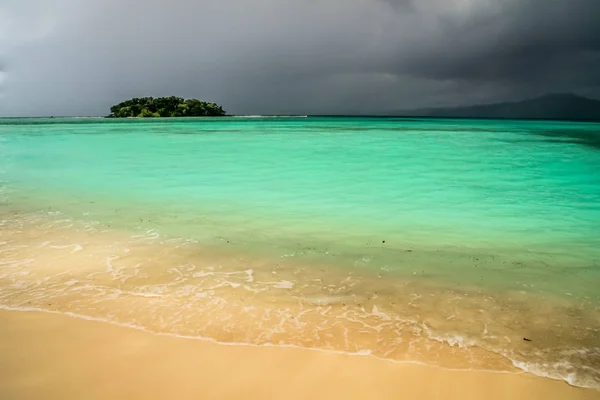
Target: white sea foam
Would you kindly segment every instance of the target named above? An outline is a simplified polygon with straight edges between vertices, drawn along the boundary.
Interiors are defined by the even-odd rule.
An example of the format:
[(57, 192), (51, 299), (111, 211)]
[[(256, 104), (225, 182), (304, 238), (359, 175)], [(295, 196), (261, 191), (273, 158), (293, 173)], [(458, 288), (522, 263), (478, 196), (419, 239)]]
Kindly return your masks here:
[(306, 301), (311, 304), (316, 305), (323, 306), (327, 305), (336, 304), (353, 301), (353, 296), (315, 296), (317, 297), (312, 297), (298, 298), (301, 300)]
[(283, 280), (285, 281), (280, 281), (272, 284), (272, 285), (274, 288), (283, 289), (292, 289), (295, 283), (288, 281)]
[(198, 277), (204, 277), (213, 276), (216, 274), (213, 272), (200, 271), (192, 274), (192, 276), (197, 278)]
[(463, 349), (477, 345), (477, 341), (467, 338), (460, 334), (444, 333), (446, 334), (435, 333), (425, 324), (421, 324), (421, 327), (425, 333), (428, 338), (440, 342), (445, 343), (453, 347), (455, 346), (459, 348)]
[(377, 306), (373, 305), (371, 314), (380, 318), (387, 321), (393, 320), (392, 319), (389, 315), (382, 312), (378, 310)]
[(556, 380), (562, 380), (572, 386), (593, 389), (600, 390), (600, 381), (595, 379), (582, 377), (578, 372), (573, 372), (581, 366), (574, 366), (567, 362), (545, 363), (541, 365), (537, 363), (516, 361), (512, 360), (514, 366), (528, 373), (539, 376)]

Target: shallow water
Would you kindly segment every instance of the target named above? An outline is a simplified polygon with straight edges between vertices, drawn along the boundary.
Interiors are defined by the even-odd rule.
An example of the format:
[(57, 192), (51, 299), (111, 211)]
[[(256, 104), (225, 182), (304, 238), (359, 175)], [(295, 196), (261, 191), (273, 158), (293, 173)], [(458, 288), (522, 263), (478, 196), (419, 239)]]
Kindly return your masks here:
[(510, 370), (514, 366), (583, 386), (600, 387), (600, 145), (600, 124), (543, 122), (374, 119), (360, 118), (236, 119), (134, 121), (94, 120), (0, 120), (0, 306), (56, 310), (139, 326), (152, 331), (244, 343), (294, 345), (363, 353), (388, 358), (438, 363), (438, 353), (452, 351), (455, 364), (446, 367)]

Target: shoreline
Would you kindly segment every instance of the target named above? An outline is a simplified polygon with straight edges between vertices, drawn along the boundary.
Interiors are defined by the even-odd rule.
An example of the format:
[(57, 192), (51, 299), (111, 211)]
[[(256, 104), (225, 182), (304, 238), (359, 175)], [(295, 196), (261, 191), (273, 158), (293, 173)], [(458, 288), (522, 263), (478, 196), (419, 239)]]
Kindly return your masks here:
[(432, 364), (423, 361), (413, 360), (403, 360), (380, 357), (371, 353), (371, 351), (355, 352), (355, 353), (338, 350), (306, 347), (290, 344), (276, 344), (272, 343), (258, 344), (239, 342), (224, 342), (210, 337), (194, 336), (162, 332), (155, 332), (138, 325), (117, 322), (106, 319), (68, 312), (64, 312), (39, 308), (18, 307), (0, 306), (0, 314), (5, 312), (49, 314), (79, 320), (86, 321), (114, 326), (120, 328), (129, 329), (156, 336), (177, 339), (202, 342), (212, 344), (219, 346), (236, 347), (288, 349), (329, 354), (347, 357), (369, 358), (386, 363), (412, 365), (439, 369), (451, 372), (478, 372), (494, 374), (503, 374), (516, 375), (525, 374), (535, 376), (535, 377), (565, 383), (569, 386), (579, 389), (590, 390), (596, 389), (573, 385), (566, 381), (561, 379), (555, 379), (534, 374), (515, 366), (509, 368), (513, 371), (505, 370), (481, 369), (455, 368)]
[[(291, 261), (274, 265), (263, 259), (245, 258), (240, 264), (231, 253), (215, 253), (187, 242), (177, 244), (154, 237), (130, 236), (128, 232), (81, 230), (70, 225), (55, 229), (36, 222), (31, 230), (21, 226), (13, 232), (6, 230), (2, 236), (10, 246), (2, 248), (9, 265), (2, 283), (6, 292), (0, 309), (43, 312), (102, 322), (168, 337), (176, 337), (235, 346), (288, 348), (336, 353), (344, 356), (369, 355), (374, 359), (400, 364), (436, 366), (452, 371), (528, 372), (534, 375), (566, 382), (576, 387), (597, 389), (597, 382), (584, 370), (587, 365), (594, 365), (593, 352), (584, 360), (559, 353), (562, 342), (543, 342), (553, 319), (546, 316), (556, 308), (526, 308), (532, 301), (513, 292), (514, 300), (500, 298), (494, 302), (464, 287), (448, 292), (429, 286), (410, 285), (404, 280), (377, 279), (350, 271), (314, 268)], [(479, 299), (486, 302), (487, 310), (494, 310), (508, 328), (503, 340), (497, 326), (490, 324), (490, 317), (471, 329), (459, 321), (476, 321), (482, 314)], [(574, 351), (586, 350), (585, 342), (571, 336)], [(530, 354), (537, 349), (548, 351), (545, 359)], [(575, 322), (562, 318), (564, 326), (575, 326)], [(522, 342), (524, 337), (533, 338), (533, 344)], [(502, 312), (502, 306), (512, 310), (510, 314)], [(555, 360), (566, 360), (556, 367)]]
[(97, 399), (162, 398), (192, 399), (197, 397), (234, 399), (271, 398), (397, 398), (401, 396), (424, 399), (507, 399), (565, 399), (600, 399), (600, 392), (571, 386), (564, 382), (539, 377), (526, 373), (499, 373), (480, 371), (462, 371), (405, 362), (391, 362), (375, 358), (289, 347), (224, 345), (206, 340), (194, 340), (150, 333), (113, 324), (79, 318), (57, 313), (36, 311), (21, 312), (2, 309), (0, 313), (0, 346), (3, 356), (0, 362), (0, 397), (7, 399), (34, 398), (58, 399), (79, 398)]

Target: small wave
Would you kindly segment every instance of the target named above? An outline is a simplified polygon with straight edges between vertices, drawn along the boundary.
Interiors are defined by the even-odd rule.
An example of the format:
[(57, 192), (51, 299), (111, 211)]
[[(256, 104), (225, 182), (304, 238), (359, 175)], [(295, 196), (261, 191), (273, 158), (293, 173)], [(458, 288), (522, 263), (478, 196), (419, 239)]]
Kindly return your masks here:
[(292, 289), (294, 285), (294, 283), (290, 281), (287, 281), (283, 280), (285, 281), (271, 282), (262, 282), (267, 285), (272, 285), (273, 288), (282, 289)]
[[(507, 351), (491, 348), (476, 340), (468, 338), (459, 334), (448, 334), (442, 335), (433, 333), (424, 323), (422, 326), (424, 332), (428, 338), (455, 347), (463, 349), (478, 347), (500, 355), (506, 358), (517, 368), (525, 372), (538, 376), (555, 380), (562, 380), (572, 386), (598, 390), (600, 390), (600, 381), (597, 377), (600, 372), (589, 367), (580, 366), (576, 366), (567, 361), (551, 362), (528, 362), (516, 360), (514, 355)], [(560, 353), (566, 357), (569, 353), (584, 355), (595, 351), (600, 357), (600, 349), (574, 349), (567, 352)], [(576, 370), (588, 370), (591, 376), (582, 376), (582, 373)]]
[(65, 249), (72, 248), (71, 254), (72, 253), (73, 253), (81, 251), (84, 249), (82, 245), (75, 243), (76, 244), (62, 245), (50, 245), (51, 241), (45, 241), (38, 246), (41, 247), (48, 247), (54, 249)]
[[(576, 371), (577, 367), (568, 362), (546, 363), (541, 364), (529, 362), (522, 362), (511, 360), (514, 366), (528, 373), (539, 376), (555, 380), (562, 380), (572, 386), (577, 387), (600, 390), (600, 381), (591, 377), (584, 377)], [(590, 371), (595, 373), (596, 371)]]
[(214, 272), (210, 272), (200, 271), (201, 272), (196, 272), (191, 275), (196, 278), (200, 277), (204, 277), (213, 276), (216, 274)]
[(477, 346), (477, 341), (469, 339), (459, 334), (446, 334), (442, 335), (433, 333), (426, 324), (422, 324), (423, 330), (428, 338), (438, 342), (444, 343), (452, 347), (456, 347), (464, 349)]
[(323, 306), (353, 301), (354, 297), (350, 295), (346, 295), (344, 296), (320, 296), (301, 298), (299, 299), (314, 305)]

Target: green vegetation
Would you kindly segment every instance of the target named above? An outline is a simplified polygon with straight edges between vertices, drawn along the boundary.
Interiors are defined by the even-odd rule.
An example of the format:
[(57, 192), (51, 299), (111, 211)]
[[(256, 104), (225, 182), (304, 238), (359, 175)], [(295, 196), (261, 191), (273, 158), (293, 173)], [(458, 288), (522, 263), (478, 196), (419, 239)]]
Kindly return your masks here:
[(214, 103), (205, 102), (195, 99), (186, 99), (172, 96), (173, 97), (152, 98), (154, 97), (135, 98), (125, 101), (111, 107), (109, 118), (116, 118), (139, 117), (145, 118), (158, 117), (190, 117), (227, 116), (222, 107)]

